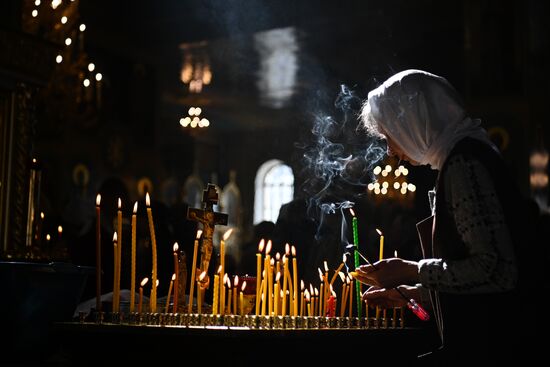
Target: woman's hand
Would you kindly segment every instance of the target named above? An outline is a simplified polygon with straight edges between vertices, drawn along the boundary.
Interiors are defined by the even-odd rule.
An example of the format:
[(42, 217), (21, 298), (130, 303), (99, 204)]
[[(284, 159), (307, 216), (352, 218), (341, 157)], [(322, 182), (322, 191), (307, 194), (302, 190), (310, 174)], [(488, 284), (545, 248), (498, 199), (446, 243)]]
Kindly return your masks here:
[(355, 269), (355, 271), (351, 273), (353, 277), (362, 283), (369, 285), (376, 286), (380, 288), (391, 288), (403, 284), (414, 284), (419, 282), (418, 267), (417, 262), (405, 260), (398, 258), (389, 258), (380, 260), (373, 265), (362, 265)]
[(407, 305), (408, 299), (413, 298), (417, 298), (420, 296), (420, 292), (418, 288), (414, 286), (408, 286), (402, 285), (397, 288), (408, 298), (406, 299), (394, 288), (381, 288), (373, 286), (363, 293), (362, 298), (363, 301), (367, 301), (369, 306), (373, 307), (378, 306), (382, 308), (404, 307)]

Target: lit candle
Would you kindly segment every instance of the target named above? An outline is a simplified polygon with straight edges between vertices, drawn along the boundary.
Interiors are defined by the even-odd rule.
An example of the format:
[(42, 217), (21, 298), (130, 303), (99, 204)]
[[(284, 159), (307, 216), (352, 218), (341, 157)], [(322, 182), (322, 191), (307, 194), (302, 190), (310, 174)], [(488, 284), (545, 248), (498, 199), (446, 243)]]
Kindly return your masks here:
[(279, 302), (278, 302), (280, 291), (280, 284), (279, 282), (281, 274), (280, 272), (277, 272), (275, 279), (274, 295), (274, 315), (277, 316), (279, 315)]
[(96, 309), (99, 313), (102, 309), (101, 300), (101, 237), (100, 214), (100, 209), (101, 195), (97, 193), (96, 200)]
[(134, 205), (133, 210), (131, 226), (131, 282), (130, 305), (130, 312), (134, 312), (135, 297), (136, 263), (136, 221), (138, 202), (136, 201)]
[(221, 264), (218, 268), (217, 272), (214, 277), (213, 299), (212, 315), (213, 314), (218, 314), (219, 312), (218, 308), (219, 296), (219, 284), (220, 278), (219, 280), (219, 275), (221, 271)]
[(270, 296), (272, 289), (269, 284), (269, 273), (271, 273), (270, 266), (270, 255), (269, 255), (272, 246), (272, 242), (268, 240), (266, 247), (266, 253), (264, 263), (263, 279), (264, 285), (263, 291), (262, 308), (262, 315), (265, 315), (265, 309), (268, 302), (268, 292), (269, 294), (269, 300), (272, 297)]
[(347, 287), (346, 280), (347, 280), (343, 272), (339, 272), (339, 275), (343, 284), (342, 285), (341, 295), (340, 306), (340, 317), (344, 317), (345, 310), (347, 298), (346, 299)]
[(233, 314), (237, 315), (238, 314), (237, 295), (237, 289), (239, 281), (239, 277), (236, 275), (234, 278), (234, 283), (233, 290), (234, 288), (233, 295)]
[(118, 297), (117, 280), (116, 276), (118, 269), (118, 263), (117, 259), (118, 255), (117, 232), (115, 231), (113, 235), (113, 248), (114, 254), (113, 252), (114, 257), (113, 268), (113, 281), (112, 304), (112, 312), (116, 312), (117, 310), (117, 301)]
[(196, 236), (195, 242), (194, 243), (194, 247), (192, 265), (190, 283), (189, 300), (188, 309), (188, 313), (191, 314), (192, 310), (194, 292), (194, 288), (196, 280), (195, 276), (196, 274), (197, 253), (198, 251), (199, 239), (202, 234), (202, 230), (198, 230)]
[(383, 255), (384, 243), (384, 236), (381, 230), (377, 229), (376, 230), (379, 235), (380, 235), (379, 246), (379, 260), (381, 260), (385, 257)]
[(245, 281), (244, 281), (241, 287), (241, 290), (239, 296), (240, 302), (239, 300), (240, 308), (240, 315), (243, 316), (244, 316), (244, 291), (246, 287), (247, 282)]
[[(340, 273), (347, 260), (347, 257), (345, 252), (342, 257), (342, 262), (337, 269), (332, 277), (330, 281), (329, 286), (332, 286), (337, 277)], [(342, 274), (343, 276), (343, 273)], [(342, 280), (343, 282), (343, 279)]]
[(283, 257), (283, 293), (282, 308), (281, 312), (283, 316), (286, 316), (287, 300), (288, 278), (289, 271), (288, 270), (288, 257), (290, 254), (290, 247), (288, 243), (285, 246), (285, 254)]
[(220, 304), (221, 308), (220, 310), (222, 315), (225, 314), (225, 257), (225, 243), (231, 234), (233, 229), (232, 228), (225, 232), (220, 243), (220, 263), (222, 268), (220, 275), (220, 279), (224, 279), (222, 282), (220, 289)]
[(293, 258), (293, 300), (294, 316), (297, 316), (298, 305), (297, 302), (298, 297), (297, 292), (298, 287), (297, 286), (298, 276), (297, 263), (296, 254), (296, 250), (295, 246), (291, 246), (291, 251)]
[(119, 312), (120, 310), (120, 290), (121, 276), (122, 254), (121, 250), (122, 248), (122, 219), (121, 200), (122, 199), (118, 198), (117, 222), (117, 233), (118, 237), (117, 244), (117, 260), (118, 264), (117, 267), (116, 282), (117, 292), (116, 311)]
[(310, 295), (309, 290), (306, 289), (305, 292), (305, 297), (307, 304), (307, 306), (308, 316), (312, 316), (312, 313), (310, 299)]
[(177, 287), (175, 289), (173, 286), (176, 278), (176, 274), (174, 273), (172, 276), (169, 286), (169, 288), (166, 301), (165, 309), (165, 313), (168, 313), (170, 303), (170, 299), (172, 291), (173, 287), (174, 289), (174, 292)]
[(269, 299), (268, 308), (269, 308), (268, 315), (272, 315), (274, 310), (274, 299), (275, 299), (273, 290), (274, 288), (274, 279), (273, 275), (275, 260), (274, 258), (271, 258), (270, 263), (268, 269), (268, 301)]
[[(156, 239), (153, 219), (152, 212), (150, 205), (150, 201), (149, 192), (146, 195), (146, 201), (148, 220), (150, 232), (152, 248), (152, 284), (155, 284), (157, 280), (157, 258)], [(156, 288), (154, 285), (151, 292), (150, 307), (152, 313), (156, 313), (157, 299), (157, 295)]]
[[(42, 237), (41, 236), (44, 219), (44, 213), (42, 212), (40, 212), (40, 219), (38, 222), (37, 228), (35, 236), (36, 243), (39, 245), (41, 245), (41, 241)], [(100, 197), (99, 193), (98, 196)], [(97, 210), (97, 207), (96, 208)]]
[(179, 266), (178, 251), (179, 247), (177, 242), (175, 242), (173, 246), (173, 252), (174, 270), (174, 274), (175, 278), (174, 281), (176, 285), (174, 288), (173, 299), (173, 307), (172, 311), (173, 313), (177, 313), (178, 303), (178, 298), (179, 294), (178, 290), (179, 286)]
[(353, 282), (356, 280), (352, 279), (350, 280), (349, 291), (349, 310), (348, 317), (352, 318), (352, 313), (353, 295)]
[(257, 317), (259, 315), (260, 307), (260, 292), (261, 288), (260, 284), (262, 269), (262, 257), (261, 253), (262, 253), (265, 242), (265, 240), (261, 239), (258, 246), (258, 251), (256, 255), (257, 263), (256, 287), (255, 313)]
[(331, 286), (330, 293), (330, 295), (326, 303), (327, 304), (325, 316), (330, 317), (335, 317), (336, 309), (336, 304), (337, 300), (336, 295), (334, 291)]
[(231, 282), (227, 273), (226, 273), (224, 277), (225, 282), (223, 283), (226, 283), (228, 288), (227, 306), (225, 308), (225, 313), (226, 311), (229, 315), (231, 312), (232, 294), (232, 289)]
[[(352, 219), (353, 237), (355, 249), (354, 254), (354, 264), (357, 269), (360, 265), (359, 252), (358, 244), (359, 246), (358, 233), (358, 221), (354, 211), (350, 207), (350, 211), (353, 217)], [(360, 282), (355, 282), (356, 288), (356, 294), (357, 312), (359, 319), (362, 315), (362, 311), (361, 290), (361, 286)], [(350, 307), (351, 309), (351, 304)]]
[(198, 314), (202, 313), (203, 294), (202, 283), (204, 279), (206, 276), (206, 271), (203, 271), (200, 275), (198, 280), (197, 281), (197, 304)]
[(139, 291), (139, 298), (138, 311), (141, 315), (142, 312), (143, 296), (143, 288), (146, 284), (148, 282), (148, 278), (146, 277), (141, 281)]
[(61, 242), (62, 238), (63, 227), (60, 224), (58, 227), (58, 241)]
[[(392, 327), (396, 328), (397, 326), (397, 310), (401, 308), (399, 307), (395, 307), (393, 308), (392, 321)], [(395, 251), (394, 249), (394, 257), (397, 258), (398, 256), (396, 249)]]
[(304, 293), (305, 285), (303, 280), (301, 280), (301, 284), (300, 301), (300, 316), (303, 316), (304, 314)]

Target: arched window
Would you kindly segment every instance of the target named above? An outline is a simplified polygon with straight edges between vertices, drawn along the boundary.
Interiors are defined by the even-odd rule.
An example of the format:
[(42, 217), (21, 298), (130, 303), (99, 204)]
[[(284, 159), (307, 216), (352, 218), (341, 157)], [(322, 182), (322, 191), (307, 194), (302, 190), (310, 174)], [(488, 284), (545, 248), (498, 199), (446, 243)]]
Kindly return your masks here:
[(283, 204), (287, 203), (293, 199), (294, 189), (294, 176), (291, 168), (279, 160), (271, 160), (264, 163), (258, 170), (255, 181), (255, 196), (254, 219), (254, 224), (264, 221), (269, 221), (276, 222), (280, 208)]

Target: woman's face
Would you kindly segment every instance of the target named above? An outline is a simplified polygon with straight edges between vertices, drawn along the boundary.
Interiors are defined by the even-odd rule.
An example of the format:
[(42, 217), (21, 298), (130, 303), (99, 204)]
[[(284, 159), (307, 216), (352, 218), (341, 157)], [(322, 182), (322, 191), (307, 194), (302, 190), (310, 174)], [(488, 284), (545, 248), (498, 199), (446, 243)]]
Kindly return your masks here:
[(384, 133), (385, 138), (386, 136), (387, 148), (387, 154), (390, 156), (394, 156), (398, 158), (400, 160), (404, 160), (408, 162), (412, 165), (414, 166), (418, 166), (421, 164), (420, 163), (412, 159), (405, 154), (399, 147), (388, 135)]

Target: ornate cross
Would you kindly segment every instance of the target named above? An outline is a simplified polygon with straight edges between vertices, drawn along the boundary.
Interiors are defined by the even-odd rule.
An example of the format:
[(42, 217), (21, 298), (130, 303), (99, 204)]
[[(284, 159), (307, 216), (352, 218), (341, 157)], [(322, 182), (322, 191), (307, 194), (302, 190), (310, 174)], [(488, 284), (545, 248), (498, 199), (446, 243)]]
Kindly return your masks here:
[(204, 209), (188, 208), (187, 217), (190, 220), (196, 221), (203, 224), (203, 228), (200, 265), (201, 272), (204, 271), (208, 272), (209, 263), (211, 258), (213, 247), (213, 243), (214, 225), (226, 225), (228, 220), (228, 215), (223, 213), (213, 212), (213, 205), (218, 203), (218, 194), (214, 185), (209, 183), (203, 193), (202, 201)]

